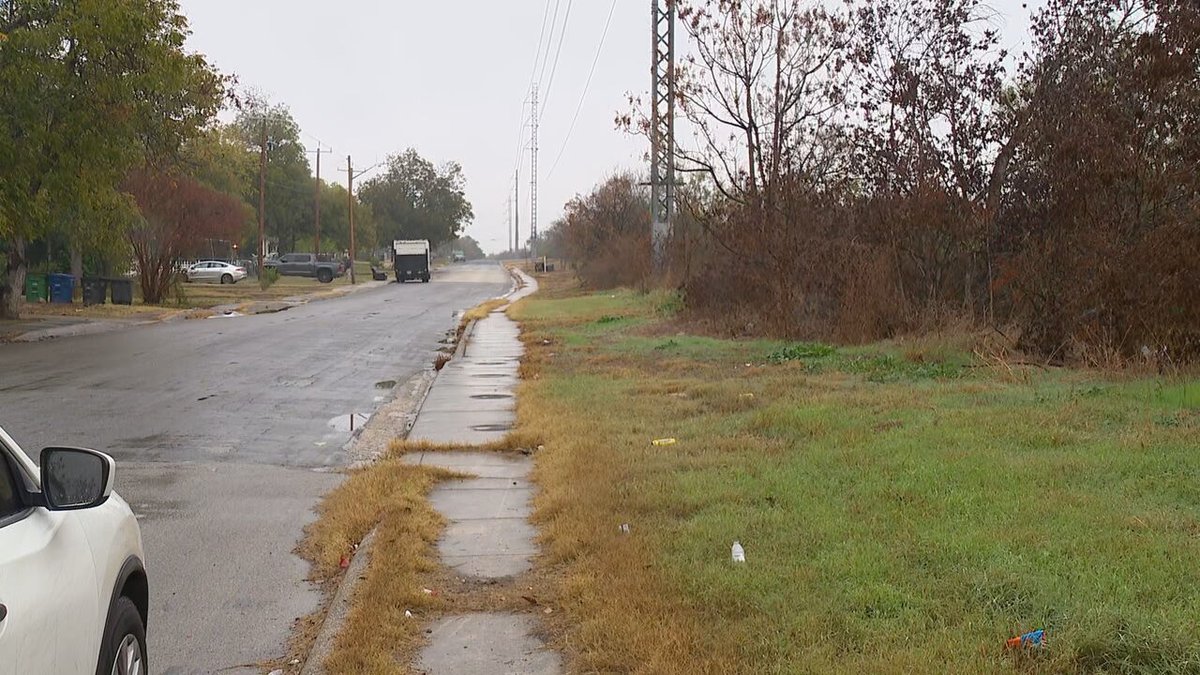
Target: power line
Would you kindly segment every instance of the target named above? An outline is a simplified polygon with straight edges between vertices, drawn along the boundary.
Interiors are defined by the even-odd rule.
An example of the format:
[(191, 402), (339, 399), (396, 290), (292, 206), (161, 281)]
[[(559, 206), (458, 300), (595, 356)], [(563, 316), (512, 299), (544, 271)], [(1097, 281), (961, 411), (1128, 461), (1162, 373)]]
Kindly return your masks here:
[(545, 44), (546, 49), (541, 61), (541, 69), (537, 79), (539, 82), (545, 79), (545, 70), (549, 57), (550, 48), (553, 41), (555, 28), (557, 24), (557, 19), (561, 0), (555, 0), (554, 12), (550, 24), (549, 38)]
[(539, 114), (544, 116), (544, 112), (548, 103), (550, 93), (556, 72), (565, 36), (568, 26), (573, 0), (568, 0), (563, 22), (562, 28), (560, 32), (550, 76), (544, 92), (542, 106)]
[(552, 175), (560, 160), (564, 154), (578, 119), (587, 94), (602, 51), (615, 9), (618, 0), (613, 0), (592, 64), (568, 131), (547, 175), (547, 179)]
[(550, 13), (550, 4), (551, 0), (546, 0), (545, 8), (543, 14), (543, 22), (539, 34), (539, 40), (535, 49), (534, 58), (531, 71), (530, 86), (531, 88), (537, 77), (537, 71), (545, 36), (545, 32)]
[[(528, 96), (522, 103), (521, 120), (518, 129), (516, 144), (516, 153), (514, 165), (514, 170), (519, 170), (521, 159), (524, 149), (523, 140), (524, 142), (524, 132), (526, 124), (530, 119), (525, 113), (525, 106), (528, 102)], [(532, 82), (530, 86), (532, 90)]]

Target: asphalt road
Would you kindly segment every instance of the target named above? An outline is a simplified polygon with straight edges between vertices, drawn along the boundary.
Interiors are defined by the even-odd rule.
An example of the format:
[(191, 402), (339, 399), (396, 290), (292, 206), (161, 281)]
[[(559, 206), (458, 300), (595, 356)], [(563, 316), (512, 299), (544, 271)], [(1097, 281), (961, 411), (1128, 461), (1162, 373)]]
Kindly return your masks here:
[(349, 416), (358, 413), (356, 425), (389, 397), (384, 382), (403, 382), (430, 365), (439, 341), (454, 324), (454, 313), (508, 290), (508, 276), (494, 263), (447, 266), (428, 284), (393, 284), (268, 315), (181, 321), (111, 333), (36, 343), (0, 345), (0, 424), (32, 454), (45, 445), (81, 445), (110, 452), (118, 461), (117, 489), (139, 515), (151, 579), (150, 658), (155, 673), (223, 673), (282, 655), (292, 620), (314, 609), (318, 598), (305, 580), (308, 566), (291, 552), (319, 497), (341, 480), (335, 470), (348, 462)]

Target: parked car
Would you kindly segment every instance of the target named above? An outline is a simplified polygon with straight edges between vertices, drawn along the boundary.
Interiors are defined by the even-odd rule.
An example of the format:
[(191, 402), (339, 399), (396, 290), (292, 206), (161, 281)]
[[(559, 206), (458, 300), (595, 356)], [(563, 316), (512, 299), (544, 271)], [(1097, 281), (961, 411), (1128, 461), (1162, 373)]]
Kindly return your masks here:
[(147, 664), (146, 632), (148, 585), (139, 526), (129, 506), (113, 491), (115, 463), (111, 457), (93, 450), (49, 446), (41, 451), (39, 469), (4, 430), (0, 428), (0, 672), (50, 674), (145, 673)]
[(190, 266), (185, 272), (187, 282), (207, 282), (225, 284), (233, 284), (247, 277), (247, 272), (244, 267), (221, 261), (202, 261)]
[(319, 260), (315, 254), (305, 253), (289, 253), (272, 260), (264, 260), (264, 267), (268, 269), (276, 269), (281, 276), (295, 276), (314, 277), (322, 283), (330, 283), (336, 277), (344, 276), (345, 267), (342, 263)]

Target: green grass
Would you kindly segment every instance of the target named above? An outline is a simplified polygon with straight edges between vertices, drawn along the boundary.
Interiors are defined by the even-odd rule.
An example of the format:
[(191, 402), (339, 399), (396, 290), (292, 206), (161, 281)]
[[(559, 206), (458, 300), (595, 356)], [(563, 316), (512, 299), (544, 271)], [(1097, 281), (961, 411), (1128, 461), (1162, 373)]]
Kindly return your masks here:
[[(538, 510), (566, 605), (576, 613), (567, 641), (592, 646), (581, 656), (580, 669), (679, 672), (1200, 672), (1200, 381), (1143, 379), (1066, 370), (996, 371), (951, 348), (932, 361), (911, 359), (892, 344), (838, 350), (824, 345), (722, 340), (672, 333), (662, 298), (622, 292), (524, 301), (513, 310), (529, 332), (530, 372), (538, 378), (522, 392), (522, 423), (536, 421), (552, 452), (538, 459), (544, 490)], [(1005, 650), (1007, 637), (1045, 627), (1048, 647), (1033, 652)], [(748, 564), (736, 568), (729, 561), (729, 545), (737, 538), (746, 547)], [(611, 530), (619, 522), (633, 522), (634, 534), (619, 540)], [(676, 446), (653, 448), (650, 438), (678, 437)], [(630, 546), (646, 557), (629, 563)]]

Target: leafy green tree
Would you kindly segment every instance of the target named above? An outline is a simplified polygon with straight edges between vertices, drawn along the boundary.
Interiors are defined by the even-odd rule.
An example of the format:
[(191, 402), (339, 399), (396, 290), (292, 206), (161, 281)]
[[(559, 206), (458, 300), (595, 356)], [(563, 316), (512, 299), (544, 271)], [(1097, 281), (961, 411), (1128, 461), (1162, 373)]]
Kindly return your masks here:
[(360, 254), (364, 251), (369, 251), (378, 247), (379, 243), (378, 222), (373, 209), (369, 204), (363, 203), (356, 198), (355, 209), (355, 226), (357, 253)]
[(6, 271), (0, 289), (0, 318), (16, 318), (27, 267), (26, 253), (29, 242), (63, 230), (77, 244), (98, 240), (116, 242), (113, 232), (129, 220), (134, 205), (118, 188), (127, 171), (149, 157), (171, 154), (217, 113), (225, 82), (201, 56), (186, 53), (183, 48), (188, 28), (175, 0), (24, 0), (7, 4), (0, 20), (0, 96), (0, 240), (3, 244)]
[(371, 208), (377, 220), (378, 238), (383, 241), (394, 239), (428, 239), (434, 247), (455, 238), (473, 219), (472, 207), (465, 195), (465, 178), (460, 165), (454, 162), (438, 167), (411, 148), (402, 153), (389, 157), (386, 174), (367, 180), (359, 191), (361, 201)]
[(245, 147), (252, 148), (255, 154), (254, 178), (242, 188), (244, 198), (257, 207), (259, 186), (258, 177), (258, 154), (265, 139), (267, 152), (265, 216), (266, 236), (277, 238), (283, 251), (293, 251), (299, 240), (312, 236), (315, 231), (313, 204), (313, 181), (304, 147), (300, 140), (300, 131), (288, 108), (281, 104), (273, 105), (263, 99), (253, 96), (243, 106), (234, 123), (237, 133)]
[[(345, 187), (337, 184), (322, 181), (321, 190), (321, 215), (320, 248), (322, 253), (334, 254), (349, 249), (348, 209), (347, 194)], [(315, 250), (315, 242), (307, 237), (299, 244), (306, 250)], [(356, 216), (360, 215), (356, 210)]]
[(258, 178), (258, 157), (244, 142), (237, 127), (231, 124), (217, 124), (206, 127), (202, 133), (185, 145), (178, 162), (178, 168), (211, 189), (227, 194), (236, 195), (249, 206), (256, 205), (257, 195), (254, 191)]

